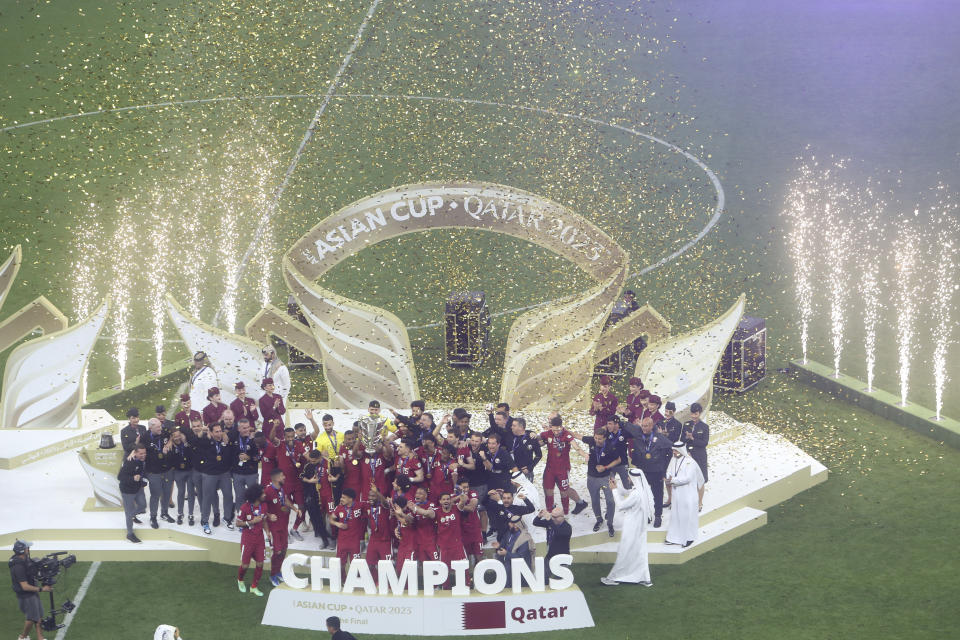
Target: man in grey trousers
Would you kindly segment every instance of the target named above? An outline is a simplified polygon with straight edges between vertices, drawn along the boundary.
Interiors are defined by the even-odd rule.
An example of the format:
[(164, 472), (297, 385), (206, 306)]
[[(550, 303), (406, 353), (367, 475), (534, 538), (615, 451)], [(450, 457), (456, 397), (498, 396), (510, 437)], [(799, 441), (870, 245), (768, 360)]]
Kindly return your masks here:
[(145, 444), (137, 443), (125, 459), (118, 474), (119, 485), (125, 516), (127, 532), (127, 539), (137, 544), (142, 541), (133, 533), (133, 523), (141, 524), (136, 514), (142, 513), (146, 508), (146, 501), (144, 489), (146, 482), (144, 475), (145, 471), (146, 448)]

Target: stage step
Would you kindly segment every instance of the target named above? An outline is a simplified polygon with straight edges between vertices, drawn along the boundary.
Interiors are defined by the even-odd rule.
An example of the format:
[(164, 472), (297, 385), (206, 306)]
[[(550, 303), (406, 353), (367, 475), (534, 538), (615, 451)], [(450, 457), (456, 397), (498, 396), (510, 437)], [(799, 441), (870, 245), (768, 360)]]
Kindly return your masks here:
[(145, 539), (137, 545), (125, 539), (125, 533), (118, 529), (116, 538), (104, 539), (58, 539), (34, 540), (31, 555), (36, 558), (53, 552), (67, 551), (77, 556), (79, 561), (173, 561), (205, 561), (209, 559), (209, 553), (206, 549), (167, 540), (153, 540)]
[[(673, 545), (667, 545), (662, 541), (666, 531), (660, 534), (661, 542), (648, 542), (649, 563), (654, 564), (679, 564), (687, 561), (764, 525), (767, 521), (767, 515), (765, 511), (747, 507), (725, 516), (700, 527), (698, 540), (686, 549)], [(618, 540), (608, 538), (606, 543), (571, 549), (576, 563), (602, 563), (611, 564), (615, 561)]]

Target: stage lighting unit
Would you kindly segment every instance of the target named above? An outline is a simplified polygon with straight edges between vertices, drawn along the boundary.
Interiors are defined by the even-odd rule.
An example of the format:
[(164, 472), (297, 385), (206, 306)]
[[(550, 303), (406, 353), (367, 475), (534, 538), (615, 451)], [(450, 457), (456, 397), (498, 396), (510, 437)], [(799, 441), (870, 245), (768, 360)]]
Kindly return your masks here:
[(487, 358), (490, 329), (490, 316), (483, 291), (467, 291), (465, 292), (452, 292), (447, 298), (445, 312), (446, 339), (445, 340), (447, 361), (450, 366), (479, 366)]
[(733, 336), (725, 349), (719, 366), (714, 377), (714, 387), (728, 391), (743, 392), (757, 385), (766, 376), (766, 331), (764, 319), (745, 315), (741, 320)]

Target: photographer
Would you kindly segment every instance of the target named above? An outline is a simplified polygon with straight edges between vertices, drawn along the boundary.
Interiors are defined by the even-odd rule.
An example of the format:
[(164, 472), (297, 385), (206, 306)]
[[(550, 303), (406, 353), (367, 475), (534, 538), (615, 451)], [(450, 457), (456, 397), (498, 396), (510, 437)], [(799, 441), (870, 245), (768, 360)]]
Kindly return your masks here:
[(32, 627), (36, 628), (38, 640), (43, 640), (42, 627), (40, 622), (43, 616), (43, 609), (39, 594), (43, 591), (50, 591), (52, 587), (45, 585), (39, 588), (36, 584), (36, 579), (32, 561), (29, 554), (29, 548), (33, 543), (17, 540), (13, 547), (14, 554), (8, 562), (10, 570), (13, 590), (17, 594), (18, 604), (25, 617), (25, 623), (23, 631), (19, 638), (28, 638)]

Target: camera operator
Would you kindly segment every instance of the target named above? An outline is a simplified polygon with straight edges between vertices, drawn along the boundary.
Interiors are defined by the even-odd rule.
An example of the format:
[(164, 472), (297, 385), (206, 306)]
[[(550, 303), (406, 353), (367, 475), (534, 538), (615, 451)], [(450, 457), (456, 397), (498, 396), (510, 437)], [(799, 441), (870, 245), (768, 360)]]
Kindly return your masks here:
[(25, 617), (25, 623), (23, 631), (19, 636), (21, 640), (28, 638), (32, 627), (36, 628), (38, 640), (43, 640), (42, 627), (40, 622), (43, 617), (43, 607), (39, 596), (40, 592), (51, 591), (52, 587), (45, 585), (39, 588), (36, 583), (36, 576), (29, 553), (29, 548), (33, 543), (17, 540), (13, 547), (14, 554), (8, 562), (10, 570), (13, 590), (17, 594), (18, 604)]

